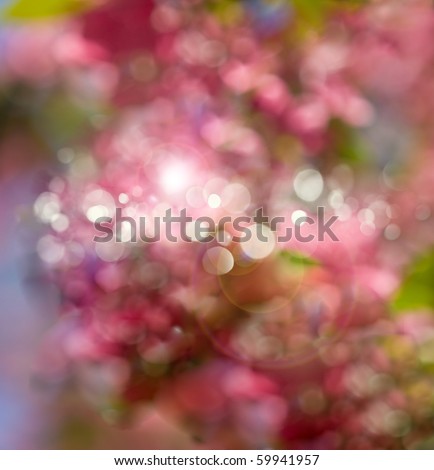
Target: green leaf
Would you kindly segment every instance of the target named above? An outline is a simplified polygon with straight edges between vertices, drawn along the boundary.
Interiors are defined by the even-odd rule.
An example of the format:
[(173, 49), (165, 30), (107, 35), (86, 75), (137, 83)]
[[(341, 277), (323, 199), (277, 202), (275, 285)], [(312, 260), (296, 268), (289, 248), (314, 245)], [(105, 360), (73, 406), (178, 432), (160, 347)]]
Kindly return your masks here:
[(50, 143), (55, 147), (61, 147), (66, 145), (70, 145), (79, 138), (84, 136), (87, 132), (91, 131), (89, 117), (97, 113), (106, 112), (106, 110), (100, 107), (97, 102), (87, 101), (86, 105), (78, 105), (60, 90), (52, 91), (48, 98), (40, 107), (36, 109), (35, 125), (39, 132), (52, 142)]
[(419, 309), (434, 309), (434, 250), (431, 250), (418, 258), (409, 269), (404, 281), (400, 288), (392, 300), (391, 305), (392, 310), (397, 313), (404, 311)]
[(303, 253), (296, 251), (285, 250), (280, 252), (280, 256), (284, 261), (293, 266), (309, 268), (309, 267), (313, 267), (320, 266), (320, 262), (317, 260)]
[(332, 17), (335, 12), (350, 11), (357, 9), (367, 2), (367, 0), (291, 0), (291, 4), (295, 12), (297, 23), (296, 27), (299, 35), (309, 34), (313, 31), (320, 32), (327, 24), (328, 17)]
[(243, 7), (242, 3), (237, 0), (211, 0), (204, 4), (212, 14), (223, 24), (229, 26), (233, 25), (240, 21), (243, 15)]
[(89, 8), (89, 2), (87, 3), (83, 0), (41, 0), (37, 1), (33, 0), (18, 0), (4, 10), (1, 16), (3, 20), (33, 20), (74, 14), (86, 9)]
[(297, 0), (293, 0), (292, 4), (299, 18), (303, 20), (309, 27), (315, 29), (320, 27), (324, 21), (327, 10), (326, 9), (326, 1), (322, 0), (315, 1)]
[(370, 156), (359, 133), (353, 128), (339, 119), (332, 119), (330, 123), (330, 129), (329, 127), (333, 142), (334, 151), (340, 160), (350, 165), (357, 165), (369, 162)]

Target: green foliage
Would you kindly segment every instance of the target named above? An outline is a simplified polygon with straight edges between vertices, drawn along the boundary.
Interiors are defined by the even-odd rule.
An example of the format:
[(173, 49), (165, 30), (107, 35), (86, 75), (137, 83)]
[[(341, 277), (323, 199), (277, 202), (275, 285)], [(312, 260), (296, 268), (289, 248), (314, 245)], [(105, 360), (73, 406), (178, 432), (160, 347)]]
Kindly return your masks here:
[(239, 22), (243, 15), (243, 8), (242, 3), (238, 0), (209, 0), (205, 5), (208, 10), (219, 20), (219, 22), (225, 25), (230, 26)]
[(334, 151), (337, 157), (342, 161), (350, 165), (357, 165), (369, 161), (370, 156), (361, 136), (352, 128), (349, 125), (338, 119), (333, 119), (330, 124), (330, 128), (329, 128), (333, 144)]
[(1, 16), (3, 20), (15, 21), (30, 20), (35, 20), (68, 15), (77, 13), (88, 8), (89, 4), (90, 3), (83, 0), (19, 0), (14, 2), (4, 10)]
[(431, 250), (420, 257), (419, 257), (409, 269), (406, 277), (399, 290), (392, 301), (392, 309), (396, 312), (421, 309), (434, 309), (434, 250)]
[(311, 29), (315, 29), (321, 27), (325, 19), (327, 12), (327, 1), (321, 0), (315, 2), (311, 1), (299, 0), (292, 0), (292, 4), (299, 20), (301, 19), (303, 23)]
[(315, 267), (320, 265), (319, 261), (303, 253), (296, 251), (290, 250), (286, 250), (279, 253), (282, 260), (283, 260), (290, 265), (294, 267), (301, 268), (308, 268)]
[(298, 0), (291, 0), (291, 4), (294, 9), (296, 15), (299, 33), (308, 33), (312, 31), (320, 31), (326, 22), (329, 16), (336, 11), (350, 10), (358, 7), (366, 3), (366, 0), (318, 0), (314, 1)]

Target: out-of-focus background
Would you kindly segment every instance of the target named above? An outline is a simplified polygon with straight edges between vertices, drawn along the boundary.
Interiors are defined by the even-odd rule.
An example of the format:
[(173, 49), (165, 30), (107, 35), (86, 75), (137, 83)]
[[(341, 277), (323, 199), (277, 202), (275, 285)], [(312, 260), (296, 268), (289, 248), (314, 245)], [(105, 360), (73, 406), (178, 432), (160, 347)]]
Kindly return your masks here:
[[(284, 449), (418, 449), (434, 447), (434, 194), (433, 125), (434, 91), (434, 10), (429, 0), (238, 0), (0, 0), (0, 449), (207, 449), (269, 448)], [(221, 239), (149, 243), (132, 241), (131, 221), (161, 216), (170, 208), (176, 213), (185, 208), (193, 218), (252, 217), (258, 208), (311, 236), (308, 241), (277, 241), (266, 221), (259, 222), (269, 237), (236, 242), (237, 226), (220, 224)], [(117, 207), (128, 220), (118, 227), (117, 242), (95, 243), (96, 223), (100, 217), (114, 217)], [(320, 206), (339, 240), (315, 232), (321, 224)], [(151, 238), (156, 230), (148, 226), (142, 230)], [(306, 223), (305, 216), (313, 217), (314, 227)]]

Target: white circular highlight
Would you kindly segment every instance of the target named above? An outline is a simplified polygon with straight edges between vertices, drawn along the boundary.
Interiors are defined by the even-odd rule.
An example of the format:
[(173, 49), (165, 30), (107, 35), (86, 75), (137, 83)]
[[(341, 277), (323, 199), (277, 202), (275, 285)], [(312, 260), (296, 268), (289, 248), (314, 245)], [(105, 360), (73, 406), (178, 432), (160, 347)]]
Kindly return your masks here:
[(268, 257), (274, 250), (276, 243), (275, 236), (271, 229), (265, 225), (259, 224), (254, 224), (248, 227), (251, 235), (249, 240), (241, 243), (241, 248), (245, 255), (254, 260), (259, 260)]
[(301, 210), (296, 210), (292, 213), (291, 218), (291, 220), (294, 225), (302, 225), (307, 223), (300, 219), (307, 217), (307, 213), (305, 211)]
[(217, 208), (221, 206), (221, 201), (222, 203), (220, 196), (216, 194), (211, 194), (208, 198), (208, 206), (211, 208)]
[(204, 268), (209, 274), (218, 275), (222, 275), (226, 274), (231, 271), (234, 266), (234, 259), (232, 253), (228, 249), (221, 247), (211, 247), (205, 254), (203, 258), (202, 263)]
[(306, 169), (299, 172), (296, 176), (293, 183), (294, 189), (297, 196), (301, 199), (308, 202), (312, 202), (318, 199), (321, 195), (323, 191), (324, 187), (324, 182), (322, 177), (320, 173), (313, 169)]

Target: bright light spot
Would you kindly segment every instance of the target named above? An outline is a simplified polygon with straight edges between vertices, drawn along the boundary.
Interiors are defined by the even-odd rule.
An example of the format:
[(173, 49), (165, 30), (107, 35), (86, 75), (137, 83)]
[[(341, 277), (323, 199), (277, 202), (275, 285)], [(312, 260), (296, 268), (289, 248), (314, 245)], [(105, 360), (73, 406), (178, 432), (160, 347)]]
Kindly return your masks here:
[(299, 172), (296, 176), (294, 180), (294, 188), (295, 192), (299, 198), (303, 200), (308, 202), (312, 202), (319, 198), (322, 193), (324, 186), (323, 178), (319, 172), (313, 169), (307, 169)]
[(190, 185), (192, 177), (190, 169), (186, 165), (179, 162), (175, 162), (166, 167), (162, 172), (160, 183), (164, 191), (169, 194), (174, 194), (179, 192), (186, 188)]
[(121, 193), (118, 198), (119, 202), (123, 204), (127, 204), (129, 201), (129, 196), (126, 194), (125, 193)]
[(82, 209), (86, 216), (91, 222), (95, 222), (99, 217), (113, 217), (115, 210), (115, 202), (111, 194), (104, 190), (100, 189), (95, 190), (91, 191), (84, 197), (82, 204)]
[(220, 207), (221, 203), (221, 197), (216, 194), (211, 194), (208, 198), (208, 203), (209, 207), (214, 208), (216, 208)]
[(273, 251), (276, 243), (274, 234), (268, 226), (258, 224), (249, 225), (251, 236), (250, 240), (241, 243), (242, 250), (250, 259), (257, 260), (263, 259), (270, 255)]
[(55, 216), (51, 222), (51, 225), (54, 230), (58, 232), (63, 232), (68, 229), (69, 225), (69, 221), (68, 217), (62, 214), (59, 214)]
[(42, 222), (49, 223), (59, 214), (60, 210), (60, 201), (57, 195), (49, 192), (45, 192), (40, 195), (37, 199), (34, 204), (34, 211), (35, 215), (39, 217)]
[(299, 219), (306, 217), (307, 217), (307, 213), (305, 211), (299, 210), (297, 210), (293, 212), (291, 216), (291, 220), (293, 224), (304, 225), (302, 224), (307, 223)]
[(86, 213), (86, 217), (92, 222), (96, 222), (97, 219), (101, 217), (108, 217), (109, 215), (109, 211), (107, 207), (103, 205), (95, 205), (97, 206), (92, 206), (87, 209)]
[(213, 247), (206, 252), (202, 261), (204, 269), (209, 273), (215, 275), (222, 275), (226, 274), (231, 271), (234, 265), (234, 259), (230, 251), (225, 248), (221, 247)]

